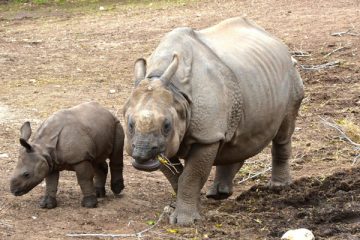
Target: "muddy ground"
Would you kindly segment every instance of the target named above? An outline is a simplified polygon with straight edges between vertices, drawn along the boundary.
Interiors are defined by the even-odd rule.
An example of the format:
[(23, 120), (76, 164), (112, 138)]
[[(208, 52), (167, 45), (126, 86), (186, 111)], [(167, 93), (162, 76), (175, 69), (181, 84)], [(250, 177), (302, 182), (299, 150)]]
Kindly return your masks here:
[[(165, 33), (178, 26), (190, 26), (197, 29), (209, 26), (229, 17), (246, 15), (285, 42), (292, 51), (302, 52), (304, 56), (295, 56), (299, 63), (299, 69), (304, 81), (306, 93), (293, 139), (293, 156), (291, 166), (294, 183), (287, 188), (271, 190), (266, 187), (269, 171), (253, 179), (243, 181), (247, 176), (263, 171), (270, 166), (269, 147), (257, 156), (248, 160), (235, 179), (235, 192), (230, 199), (218, 202), (202, 197), (202, 222), (188, 228), (182, 228), (168, 225), (166, 216), (152, 229), (144, 234), (140, 239), (278, 239), (287, 229), (303, 227), (310, 228), (318, 239), (360, 239), (360, 160), (354, 161), (359, 152), (352, 145), (340, 138), (338, 132), (322, 123), (321, 118), (344, 124), (360, 124), (360, 0), (324, 0), (316, 1), (274, 0), (258, 1), (254, 0), (234, 1), (156, 1), (119, 3), (109, 2), (104, 3), (47, 5), (31, 4), (0, 4), (0, 12), (0, 239), (68, 239), (67, 233), (95, 233), (132, 234), (142, 230), (158, 219), (164, 208), (174, 199), (170, 186), (160, 172), (146, 173), (134, 170), (130, 164), (130, 158), (125, 154), (125, 180), (126, 188), (120, 197), (114, 197), (107, 185), (108, 194), (95, 209), (85, 209), (80, 207), (81, 194), (73, 172), (61, 172), (58, 196), (59, 207), (50, 211), (38, 208), (38, 202), (44, 190), (43, 183), (24, 196), (16, 198), (10, 194), (8, 181), (17, 159), (19, 128), (25, 120), (30, 120), (34, 129), (52, 112), (89, 100), (96, 100), (116, 114), (122, 121), (121, 110), (125, 100), (129, 96), (133, 83), (132, 69), (134, 60), (139, 57), (148, 56)], [(337, 61), (334, 67), (317, 70), (306, 70), (302, 68)], [(203, 193), (212, 181), (213, 173), (204, 188)], [(330, 35), (337, 32), (348, 32), (337, 36)], [(355, 138), (354, 131), (347, 134)]]

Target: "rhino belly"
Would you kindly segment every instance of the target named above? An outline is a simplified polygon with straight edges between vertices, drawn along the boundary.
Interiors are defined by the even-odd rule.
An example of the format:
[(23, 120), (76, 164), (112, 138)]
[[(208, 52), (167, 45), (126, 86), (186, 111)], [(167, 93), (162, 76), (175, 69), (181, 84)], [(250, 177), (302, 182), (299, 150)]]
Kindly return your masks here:
[(248, 131), (242, 134), (240, 129), (237, 130), (234, 136), (231, 141), (226, 143), (222, 146), (216, 159), (214, 165), (224, 165), (231, 164), (243, 161), (261, 152), (272, 140), (274, 138), (281, 123), (277, 122), (260, 132), (258, 128), (252, 131)]

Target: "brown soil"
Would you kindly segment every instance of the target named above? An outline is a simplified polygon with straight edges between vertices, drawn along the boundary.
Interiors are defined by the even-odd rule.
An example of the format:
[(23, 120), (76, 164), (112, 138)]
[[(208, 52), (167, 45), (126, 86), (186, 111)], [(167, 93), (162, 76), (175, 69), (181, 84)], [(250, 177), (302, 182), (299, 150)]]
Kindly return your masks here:
[[(58, 199), (59, 207), (52, 210), (39, 209), (38, 203), (44, 189), (42, 184), (23, 197), (13, 197), (9, 191), (9, 179), (17, 161), (19, 128), (25, 120), (31, 120), (34, 129), (52, 112), (89, 100), (96, 100), (116, 114), (122, 120), (121, 109), (132, 88), (133, 80), (132, 72), (134, 59), (148, 56), (165, 33), (178, 26), (190, 26), (197, 29), (212, 25), (223, 19), (244, 14), (284, 41), (292, 51), (306, 51), (312, 55), (307, 57), (296, 57), (300, 65), (320, 64), (340, 60), (340, 66), (314, 71), (306, 71), (299, 67), (306, 89), (306, 93), (293, 139), (293, 158), (291, 165), (294, 184), (287, 188), (270, 190), (265, 186), (270, 172), (239, 184), (243, 178), (267, 168), (270, 163), (269, 149), (248, 161), (235, 178), (235, 193), (230, 199), (218, 202), (202, 197), (202, 222), (188, 228), (169, 226), (165, 218), (141, 238), (148, 239), (277, 239), (288, 229), (306, 227), (313, 231), (318, 239), (359, 239), (360, 160), (352, 164), (359, 151), (341, 139), (336, 131), (324, 125), (319, 117), (334, 121), (347, 120), (360, 126), (360, 36), (347, 34), (340, 36), (330, 36), (335, 32), (345, 32), (350, 29), (354, 33), (360, 33), (360, 2), (351, 0), (336, 1), (332, 0), (309, 1), (282, 0), (250, 1), (219, 1), (167, 1), (123, 4), (108, 2), (101, 4), (96, 2), (89, 5), (49, 5), (41, 6), (28, 4), (0, 5), (0, 161), (0, 239), (66, 239), (67, 233), (134, 233), (149, 227), (147, 220), (156, 221), (166, 205), (174, 200), (170, 186), (160, 172), (146, 173), (132, 169), (129, 156), (125, 155), (125, 180), (126, 188), (120, 197), (114, 197), (107, 186), (108, 194), (95, 209), (80, 208), (81, 194), (73, 172), (61, 172)], [(203, 191), (212, 183), (213, 173)], [(99, 6), (104, 6), (106, 11), (99, 11)], [(338, 47), (345, 47), (334, 52)]]

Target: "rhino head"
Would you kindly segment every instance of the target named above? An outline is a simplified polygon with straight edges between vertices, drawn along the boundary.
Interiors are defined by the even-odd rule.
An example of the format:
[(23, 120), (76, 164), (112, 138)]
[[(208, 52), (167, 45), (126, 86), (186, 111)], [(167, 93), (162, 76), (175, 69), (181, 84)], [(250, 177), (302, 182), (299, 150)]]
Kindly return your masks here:
[(29, 139), (31, 134), (31, 128), (29, 122), (25, 122), (22, 126), (20, 130), (21, 134), (20, 140), (21, 148), (20, 147), (18, 162), (10, 181), (10, 189), (12, 193), (16, 196), (20, 196), (27, 193), (36, 186), (48, 175), (50, 167), (48, 162), (50, 157), (48, 153), (42, 149), (39, 145), (29, 143)]
[(187, 114), (186, 105), (180, 100), (185, 98), (182, 95), (173, 91), (171, 85), (171, 79), (177, 70), (178, 66), (178, 56), (175, 54), (170, 64), (161, 76), (146, 76), (146, 61), (142, 59), (137, 60), (135, 64), (135, 87), (124, 107), (125, 130), (125, 149), (129, 155), (133, 157), (133, 166), (139, 170), (150, 171), (156, 170), (160, 167), (160, 163), (157, 158), (158, 154), (162, 154), (169, 158), (175, 155), (178, 150), (186, 129), (186, 124)]

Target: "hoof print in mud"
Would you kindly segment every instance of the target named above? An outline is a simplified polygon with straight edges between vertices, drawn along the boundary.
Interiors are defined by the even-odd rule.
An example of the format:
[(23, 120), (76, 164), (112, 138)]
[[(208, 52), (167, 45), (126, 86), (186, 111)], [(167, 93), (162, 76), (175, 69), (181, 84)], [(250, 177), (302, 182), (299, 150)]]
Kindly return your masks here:
[(84, 197), (81, 204), (83, 207), (90, 208), (96, 208), (97, 206), (97, 201), (98, 203), (96, 196), (92, 195), (93, 196), (88, 196)]
[(51, 209), (56, 208), (57, 206), (57, 202), (56, 198), (55, 198), (47, 195), (42, 197), (39, 204), (40, 208)]

